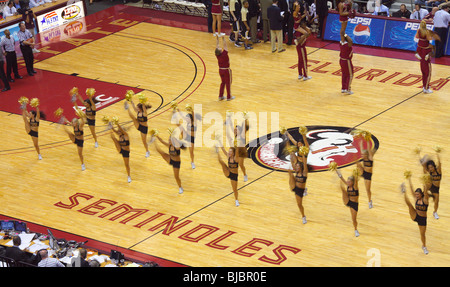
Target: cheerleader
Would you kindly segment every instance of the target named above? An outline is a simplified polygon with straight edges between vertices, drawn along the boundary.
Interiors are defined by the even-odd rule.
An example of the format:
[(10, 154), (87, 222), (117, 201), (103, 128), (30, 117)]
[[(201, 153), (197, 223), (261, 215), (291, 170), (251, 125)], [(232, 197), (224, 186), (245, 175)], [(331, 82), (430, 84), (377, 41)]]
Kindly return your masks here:
[(230, 179), (231, 184), (235, 199), (235, 205), (237, 208), (240, 204), (238, 198), (238, 193), (237, 186), (238, 180), (239, 158), (239, 154), (235, 147), (230, 147), (227, 153), (225, 149), (222, 144), (221, 149), (225, 156), (227, 157), (228, 163), (225, 163), (222, 159), (216, 145), (216, 150), (218, 154), (218, 160), (222, 168), (222, 170), (225, 176)]
[(358, 175), (357, 169), (351, 177), (350, 175), (346, 181), (343, 177), (340, 171), (336, 170), (338, 176), (342, 182), (341, 183), (342, 197), (344, 204), (350, 208), (351, 215), (354, 228), (355, 236), (357, 237), (360, 235), (357, 229), (357, 225), (358, 225), (357, 221), (358, 203), (359, 196), (358, 183)]
[[(146, 158), (150, 156), (150, 153), (148, 147), (147, 139), (148, 129), (148, 125), (147, 120), (148, 122), (147, 113), (147, 109), (152, 107), (151, 106), (151, 105), (143, 103), (140, 103), (136, 106), (131, 98), (129, 98), (125, 103), (125, 109), (128, 110), (129, 115), (132, 120), (134, 124), (136, 129), (141, 132), (141, 138), (145, 148), (146, 152), (145, 156)], [(137, 115), (138, 116), (134, 116), (129, 108), (128, 104), (128, 100), (131, 104), (133, 108)]]
[[(297, 158), (295, 152), (291, 151), (291, 159), (294, 157), (295, 161), (293, 165), (293, 171), (291, 170), (288, 171), (289, 175), (289, 182), (290, 188), (295, 194), (297, 204), (302, 216), (302, 221), (305, 225), (307, 222), (304, 210), (303, 203), (302, 205), (303, 198), (306, 193), (306, 182), (308, 173), (307, 160), (305, 155), (301, 153), (301, 161), (296, 160)], [(294, 174), (295, 171), (295, 176)]]
[[(116, 122), (117, 127), (117, 131), (114, 127), (112, 123), (110, 123), (110, 127), (114, 133), (111, 132), (111, 137), (115, 145), (118, 152), (122, 155), (126, 169), (128, 177), (127, 179), (129, 184), (131, 182), (130, 167), (129, 163), (130, 147), (130, 142), (128, 133), (124, 130), (118, 122)], [(118, 139), (115, 137), (114, 132), (116, 134), (118, 135)]]
[(366, 142), (367, 146), (365, 149), (363, 146), (363, 142), (360, 143), (360, 147), (362, 158), (362, 162), (364, 163), (358, 162), (357, 165), (358, 169), (360, 174), (361, 174), (364, 179), (365, 186), (369, 202), (368, 201), (369, 209), (373, 208), (373, 205), (371, 197), (371, 182), (373, 171), (373, 160), (376, 150), (373, 150), (370, 148), (368, 140), (362, 139)]
[(294, 34), (296, 38), (295, 42), (296, 44), (296, 48), (298, 56), (298, 70), (299, 74), (298, 79), (308, 80), (313, 77), (307, 75), (307, 58), (306, 43), (307, 39), (311, 34), (311, 30), (306, 26), (306, 21), (303, 17), (298, 24), (294, 23), (295, 30)]
[(423, 172), (430, 175), (430, 180), (429, 184), (425, 187), (425, 191), (429, 190), (431, 193), (430, 197), (434, 198), (434, 210), (433, 215), (435, 219), (439, 219), (437, 212), (439, 205), (439, 198), (440, 184), (442, 176), (441, 162), (439, 156), (440, 148), (437, 146), (436, 151), (437, 163), (426, 155), (420, 159), (420, 163), (422, 164), (423, 168)]
[[(246, 132), (248, 131), (249, 127), (248, 119), (245, 119), (242, 123), (241, 125), (236, 125), (233, 130), (234, 137), (232, 141), (231, 142), (231, 138), (229, 138), (230, 142), (236, 143), (236, 151), (238, 154), (238, 163), (241, 170), (244, 175), (244, 182), (248, 182), (248, 177), (247, 175), (244, 161), (248, 156), (247, 150), (245, 146), (246, 144)], [(245, 112), (244, 115), (245, 117)]]
[(352, 47), (353, 43), (350, 37), (346, 34), (341, 35), (340, 47), (340, 61), (339, 61), (341, 69), (341, 93), (352, 94), (354, 93), (351, 90), (351, 85), (353, 77), (353, 62), (352, 64), (353, 51)]
[(67, 133), (70, 139), (73, 143), (77, 145), (77, 149), (80, 161), (81, 161), (81, 168), (83, 172), (86, 168), (84, 162), (83, 152), (84, 138), (84, 133), (83, 128), (86, 121), (85, 120), (85, 116), (83, 112), (81, 112), (76, 106), (77, 114), (81, 117), (79, 118), (73, 118), (73, 120), (72, 121), (68, 121), (63, 115), (62, 120), (62, 122), (69, 125), (73, 127), (73, 132), (67, 129), (66, 125), (64, 125), (65, 132)]
[(338, 4), (339, 20), (339, 21), (341, 24), (340, 34), (342, 37), (345, 33), (345, 32), (348, 22), (349, 15), (352, 8), (353, 3), (352, 0), (349, 0), (348, 3), (345, 3), (346, 0), (340, 0)]
[(45, 119), (46, 117), (44, 113), (40, 111), (39, 107), (39, 103), (37, 99), (31, 99), (31, 105), (35, 107), (36, 110), (32, 110), (28, 112), (26, 107), (27, 103), (23, 102), (21, 107), (23, 119), (25, 124), (25, 130), (28, 135), (30, 135), (37, 153), (38, 153), (38, 159), (42, 161), (42, 157), (40, 153), (40, 148), (38, 142), (38, 136), (39, 122), (41, 118)]
[(78, 89), (75, 94), (74, 92), (73, 99), (75, 105), (76, 103), (77, 98), (85, 107), (85, 112), (87, 123), (95, 142), (96, 143), (94, 145), (96, 149), (98, 147), (97, 134), (96, 136), (95, 126), (96, 110), (95, 101), (93, 97), (95, 90), (91, 88), (86, 90), (86, 94), (90, 97), (88, 99), (84, 100), (83, 100), (81, 96), (78, 92)]
[[(220, 0), (212, 0), (212, 4), (211, 11), (212, 17), (213, 23), (212, 21), (213, 36), (216, 36), (221, 37), (225, 35), (225, 33), (222, 33), (221, 30), (222, 12), (222, 8), (220, 2)], [(217, 33), (216, 31), (217, 28)]]
[(410, 187), (411, 194), (416, 198), (415, 206), (413, 206), (408, 197), (406, 193), (406, 188), (404, 182), (401, 186), (401, 191), (404, 195), (404, 199), (407, 206), (408, 206), (410, 217), (412, 220), (418, 223), (422, 245), (423, 252), (428, 255), (428, 251), (426, 245), (426, 235), (427, 217), (428, 201), (429, 197), (427, 193), (420, 188), (417, 188), (415, 191), (413, 188), (410, 176), (408, 176), (408, 179)]
[(176, 181), (179, 188), (179, 194), (182, 194), (184, 191), (181, 184), (180, 174), (181, 158), (180, 156), (181, 152), (181, 148), (183, 148), (183, 142), (175, 137), (172, 130), (169, 129), (170, 136), (167, 142), (165, 141), (156, 133), (154, 135), (161, 143), (168, 147), (169, 151), (168, 153), (164, 152), (158, 145), (155, 140), (155, 145), (156, 149), (166, 162), (173, 167), (174, 177)]
[(415, 55), (420, 61), (420, 66), (422, 75), (423, 89), (423, 93), (431, 93), (433, 92), (429, 87), (431, 76), (431, 54), (433, 50), (433, 47), (429, 41), (434, 40), (440, 41), (440, 37), (434, 32), (426, 28), (426, 20), (422, 20), (420, 23), (419, 28), (416, 33), (415, 38), (418, 38), (417, 52)]

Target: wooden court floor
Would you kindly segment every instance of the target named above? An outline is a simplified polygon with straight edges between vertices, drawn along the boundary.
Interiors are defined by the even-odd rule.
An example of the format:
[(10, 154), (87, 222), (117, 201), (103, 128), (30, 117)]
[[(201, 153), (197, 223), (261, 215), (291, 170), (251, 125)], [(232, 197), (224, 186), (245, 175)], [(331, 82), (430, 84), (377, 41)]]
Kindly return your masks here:
[[(185, 104), (201, 104), (203, 132), (215, 124), (206, 120), (208, 113), (218, 113), (225, 119), (226, 111), (257, 113), (260, 127), (267, 112), (267, 129), (260, 130), (258, 137), (278, 130), (281, 126), (292, 128), (307, 125), (354, 127), (370, 131), (380, 142), (375, 158), (372, 188), (374, 208), (368, 209), (366, 193), (361, 180), (358, 219), (359, 238), (354, 236), (349, 209), (343, 205), (337, 175), (329, 171), (310, 173), (307, 182), (308, 194), (303, 201), (308, 222), (303, 224), (293, 193), (289, 189), (287, 173), (262, 168), (249, 158), (245, 162), (249, 180), (244, 183), (240, 172), (238, 182), (240, 206), (235, 208), (230, 182), (222, 173), (214, 148), (201, 145), (195, 148), (195, 169), (191, 169), (188, 150), (182, 150), (181, 177), (184, 193), (180, 195), (171, 168), (156, 151), (154, 143), (150, 144), (150, 157), (146, 159), (139, 133), (132, 125), (122, 100), (97, 111), (98, 148), (94, 148), (94, 143), (87, 127), (84, 154), (87, 170), (81, 171), (76, 149), (59, 124), (41, 120), (39, 139), (43, 160), (38, 160), (30, 138), (25, 132), (20, 113), (0, 112), (0, 182), (0, 205), (2, 214), (88, 237), (119, 246), (192, 266), (300, 266), (331, 267), (354, 266), (448, 266), (450, 261), (450, 240), (447, 235), (450, 225), (448, 180), (450, 146), (446, 132), (450, 130), (449, 109), (449, 68), (433, 63), (432, 79), (436, 88), (433, 94), (423, 94), (416, 76), (420, 74), (419, 62), (359, 54), (354, 54), (354, 65), (359, 68), (352, 83), (354, 95), (340, 94), (340, 77), (332, 74), (339, 70), (338, 52), (332, 49), (307, 47), (311, 81), (298, 81), (296, 68), (297, 56), (294, 46), (283, 53), (270, 53), (270, 44), (258, 44), (249, 52), (228, 43), (233, 76), (232, 93), (237, 99), (227, 102), (217, 101), (220, 80), (214, 50), (216, 43), (211, 34), (141, 22), (37, 62), (35, 69), (69, 75), (77, 72), (77, 77), (141, 88), (153, 106), (149, 115), (149, 129), (157, 128), (166, 139), (171, 116), (170, 102), (175, 100), (183, 110)], [(405, 170), (412, 170), (414, 186), (420, 187), (421, 167), (413, 150), (418, 146), (433, 157), (435, 145), (441, 146), (442, 176), (438, 221), (432, 217), (432, 200), (428, 212), (427, 243), (429, 254), (423, 255), (417, 224), (410, 219), (407, 207), (399, 190)], [(116, 117), (129, 130), (131, 146), (131, 183), (127, 183), (124, 165), (101, 119), (104, 115)], [(345, 177), (355, 166), (341, 168)], [(78, 84), (76, 77), (66, 91)], [(121, 215), (125, 207), (133, 211)], [(68, 102), (68, 97), (54, 99)], [(106, 19), (103, 30), (109, 29)]]

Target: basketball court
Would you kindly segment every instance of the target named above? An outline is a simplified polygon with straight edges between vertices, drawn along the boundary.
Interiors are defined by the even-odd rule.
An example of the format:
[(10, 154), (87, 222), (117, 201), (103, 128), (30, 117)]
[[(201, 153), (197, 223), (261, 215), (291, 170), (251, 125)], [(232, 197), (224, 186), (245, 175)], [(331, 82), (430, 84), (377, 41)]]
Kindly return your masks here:
[[(0, 198), (2, 215), (45, 226), (187, 266), (271, 267), (416, 266), (447, 266), (450, 261), (450, 241), (447, 235), (450, 224), (448, 185), (449, 144), (445, 133), (450, 130), (449, 109), (450, 76), (448, 56), (432, 64), (431, 94), (422, 93), (420, 63), (411, 52), (355, 46), (353, 61), (355, 71), (352, 85), (353, 95), (341, 94), (338, 43), (310, 39), (307, 46), (310, 81), (297, 80), (297, 54), (294, 46), (287, 46), (285, 53), (271, 53), (270, 43), (255, 44), (253, 50), (236, 49), (226, 36), (233, 76), (232, 87), (233, 101), (217, 101), (220, 79), (215, 55), (216, 39), (202, 25), (154, 17), (151, 10), (117, 5), (104, 11), (85, 17), (71, 33), (64, 35), (48, 35), (35, 59), (35, 77), (25, 76), (23, 60), (20, 67), (24, 78), (13, 83), (10, 91), (0, 94), (0, 160), (1, 178)], [(323, 167), (308, 173), (308, 194), (303, 201), (308, 222), (303, 225), (293, 192), (289, 189), (288, 173), (273, 161), (263, 139), (284, 127), (296, 131), (301, 125), (313, 130), (340, 130), (363, 129), (371, 132), (373, 144), (377, 145), (372, 182), (373, 209), (369, 209), (362, 178), (360, 184), (358, 223), (359, 237), (355, 237), (349, 210), (343, 203), (337, 175)], [(202, 116), (200, 137), (204, 144), (195, 147), (195, 169), (191, 168), (188, 149), (182, 151), (180, 178), (185, 192), (179, 195), (172, 169), (156, 151), (154, 143), (150, 143), (150, 157), (146, 158), (141, 138), (124, 107), (125, 95), (128, 90), (144, 94), (152, 106), (149, 110), (149, 129), (157, 129), (164, 140), (168, 138), (167, 128), (173, 127), (171, 102), (177, 102), (181, 110), (190, 103)], [(422, 168), (414, 151), (420, 145), (423, 153), (435, 157), (433, 147), (441, 146), (442, 177), (438, 220), (432, 217), (433, 199), (429, 205), (427, 235), (428, 256), (422, 253), (418, 224), (411, 220), (399, 186), (404, 180), (404, 170), (411, 170), (414, 187), (421, 187)], [(228, 112), (240, 113), (251, 112), (254, 121), (248, 141), (258, 141), (249, 151), (250, 156), (245, 161), (249, 181), (245, 182), (240, 170), (238, 186), (240, 206), (236, 208), (230, 182), (223, 174), (209, 133), (223, 126), (217, 116), (224, 120)], [(86, 170), (81, 172), (76, 146), (71, 142), (53, 112), (61, 107), (69, 120), (75, 116), (69, 94), (72, 87), (78, 87), (83, 97), (86, 88), (94, 88), (99, 101), (96, 129), (99, 147), (95, 148), (89, 129), (85, 128), (84, 155)], [(30, 137), (26, 134), (18, 101), (23, 96), (40, 98), (40, 108), (48, 117), (40, 122), (39, 142), (43, 159), (39, 161)], [(106, 125), (101, 120), (103, 116), (117, 116), (130, 135), (131, 148), (130, 161), (132, 182), (128, 183), (122, 157), (117, 152)], [(345, 177), (350, 175), (360, 157), (359, 146), (351, 143), (342, 157), (341, 171)]]

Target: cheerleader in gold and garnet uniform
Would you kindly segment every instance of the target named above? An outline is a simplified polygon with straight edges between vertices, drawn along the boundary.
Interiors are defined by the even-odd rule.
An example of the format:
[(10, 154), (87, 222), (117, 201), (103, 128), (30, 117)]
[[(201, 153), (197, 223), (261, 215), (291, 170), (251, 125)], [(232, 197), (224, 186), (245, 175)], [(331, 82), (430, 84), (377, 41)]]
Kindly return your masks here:
[(218, 155), (218, 159), (225, 177), (229, 178), (230, 180), (235, 199), (235, 204), (237, 208), (240, 205), (238, 196), (238, 192), (237, 188), (238, 180), (239, 158), (239, 154), (235, 147), (229, 147), (228, 153), (222, 145), (221, 147), (222, 151), (227, 158), (227, 164), (223, 161), (218, 150), (217, 151)]
[(86, 109), (85, 110), (86, 119), (87, 123), (95, 142), (94, 146), (95, 146), (97, 149), (98, 145), (97, 137), (95, 129), (96, 117), (96, 110), (95, 101), (93, 98), (94, 93), (95, 95), (95, 90), (91, 88), (86, 90), (86, 94), (87, 94), (89, 98), (85, 100), (83, 100), (81, 96), (78, 92), (78, 90), (72, 92), (74, 92), (73, 99), (75, 105), (77, 97), (83, 105), (84, 105)]
[(148, 125), (147, 120), (148, 122), (147, 113), (147, 109), (152, 107), (151, 106), (151, 105), (143, 103), (138, 103), (140, 104), (135, 105), (131, 98), (127, 101), (131, 102), (131, 104), (134, 110), (137, 114), (136, 116), (132, 114), (128, 106), (128, 102), (125, 102), (125, 109), (127, 109), (130, 116), (136, 128), (141, 134), (141, 138), (145, 148), (146, 152), (145, 157), (149, 157), (150, 153), (148, 147), (147, 139), (148, 129)]
[(340, 171), (336, 169), (336, 172), (341, 181), (342, 198), (345, 205), (349, 207), (351, 214), (353, 224), (356, 238), (360, 235), (357, 229), (358, 221), (357, 223), (358, 202), (359, 198), (358, 181), (358, 172), (356, 169), (351, 177), (350, 175), (346, 181), (343, 177)]
[(114, 122), (117, 126), (117, 131), (114, 127), (112, 123), (110, 123), (110, 126), (113, 132), (117, 134), (119, 138), (118, 139), (113, 135), (115, 134), (111, 133), (111, 137), (115, 145), (118, 152), (122, 155), (126, 169), (128, 177), (127, 179), (129, 184), (131, 182), (130, 167), (129, 163), (130, 149), (130, 142), (128, 133), (126, 132), (118, 122)]
[(68, 121), (65, 117), (62, 118), (64, 123), (69, 125), (73, 127), (73, 132), (69, 131), (65, 125), (64, 124), (64, 128), (70, 139), (73, 143), (77, 145), (77, 149), (80, 161), (81, 161), (81, 168), (83, 172), (86, 168), (84, 162), (83, 152), (84, 140), (84, 133), (83, 128), (86, 121), (85, 120), (85, 116), (83, 112), (76, 107), (77, 113), (77, 115), (81, 118), (73, 118), (72, 122)]

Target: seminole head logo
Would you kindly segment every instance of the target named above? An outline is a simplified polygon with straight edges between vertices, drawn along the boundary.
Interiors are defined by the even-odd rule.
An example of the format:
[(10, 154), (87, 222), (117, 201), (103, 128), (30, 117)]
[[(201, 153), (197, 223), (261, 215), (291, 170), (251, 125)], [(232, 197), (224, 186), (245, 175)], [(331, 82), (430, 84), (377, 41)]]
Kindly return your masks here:
[[(307, 158), (307, 162), (310, 172), (316, 172), (328, 170), (330, 162), (334, 161), (341, 167), (350, 165), (355, 163), (361, 159), (361, 144), (364, 139), (361, 137), (354, 137), (351, 133), (353, 129), (346, 127), (318, 126), (307, 126), (308, 131), (306, 137), (309, 144), (309, 153)], [(286, 133), (276, 132), (257, 139), (248, 144), (248, 153), (255, 163), (265, 168), (280, 171), (286, 171), (292, 168), (289, 154), (285, 152), (285, 147), (289, 143), (289, 139)], [(299, 131), (299, 127), (287, 129), (288, 133), (298, 142), (303, 142), (303, 138)], [(371, 149), (378, 149), (379, 143), (376, 137), (371, 135), (369, 143)]]

